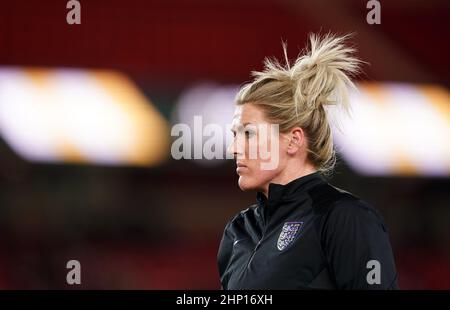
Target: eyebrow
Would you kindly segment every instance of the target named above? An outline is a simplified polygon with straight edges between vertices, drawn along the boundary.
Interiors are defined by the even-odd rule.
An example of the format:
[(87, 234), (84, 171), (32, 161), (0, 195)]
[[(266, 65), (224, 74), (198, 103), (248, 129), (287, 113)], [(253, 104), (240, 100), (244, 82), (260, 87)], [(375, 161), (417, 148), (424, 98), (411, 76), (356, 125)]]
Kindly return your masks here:
[[(242, 127), (244, 127), (250, 124), (251, 125), (253, 125), (253, 123), (249, 122), (245, 122), (247, 123), (242, 124)], [(235, 132), (236, 130), (234, 125), (231, 129), (232, 132)]]

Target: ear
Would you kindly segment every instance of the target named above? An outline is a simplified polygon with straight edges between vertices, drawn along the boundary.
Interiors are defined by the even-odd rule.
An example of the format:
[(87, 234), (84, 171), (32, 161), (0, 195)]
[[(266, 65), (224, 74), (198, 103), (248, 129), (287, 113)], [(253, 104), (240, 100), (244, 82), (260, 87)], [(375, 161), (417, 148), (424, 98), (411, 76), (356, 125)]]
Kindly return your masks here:
[(287, 147), (288, 154), (293, 155), (297, 153), (302, 147), (304, 143), (305, 139), (305, 135), (303, 129), (299, 127), (294, 127), (288, 134), (289, 141), (288, 148)]

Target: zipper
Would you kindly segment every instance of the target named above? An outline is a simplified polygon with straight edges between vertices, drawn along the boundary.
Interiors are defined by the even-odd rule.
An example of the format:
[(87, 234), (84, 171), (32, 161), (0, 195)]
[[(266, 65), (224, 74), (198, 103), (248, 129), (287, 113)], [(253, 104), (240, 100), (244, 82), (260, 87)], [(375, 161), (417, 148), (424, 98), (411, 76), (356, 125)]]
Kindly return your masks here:
[(259, 247), (264, 236), (265, 235), (263, 235), (256, 245), (252, 252), (252, 253), (248, 261), (247, 265), (247, 269), (249, 268), (250, 264), (253, 259), (254, 255), (255, 255), (258, 248)]
[(252, 261), (255, 255), (257, 250), (262, 242), (265, 236), (268, 224), (267, 226), (266, 214), (264, 217), (264, 226), (263, 231), (261, 237), (254, 248), (250, 257), (247, 263), (247, 269), (249, 268), (250, 264)]

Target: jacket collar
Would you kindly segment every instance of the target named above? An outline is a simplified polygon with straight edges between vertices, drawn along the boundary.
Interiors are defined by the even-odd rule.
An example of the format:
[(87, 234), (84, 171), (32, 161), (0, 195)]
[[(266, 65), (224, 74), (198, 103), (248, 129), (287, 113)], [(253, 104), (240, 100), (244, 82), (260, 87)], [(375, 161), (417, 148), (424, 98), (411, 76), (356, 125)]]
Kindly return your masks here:
[(318, 171), (313, 173), (309, 174), (293, 180), (288, 183), (284, 185), (280, 184), (272, 183), (269, 184), (268, 197), (265, 196), (262, 192), (258, 192), (256, 196), (258, 207), (260, 207), (264, 214), (264, 217), (269, 216), (280, 206), (285, 202), (289, 201), (294, 200), (300, 195), (313, 186), (317, 184), (322, 182), (326, 182), (322, 175)]

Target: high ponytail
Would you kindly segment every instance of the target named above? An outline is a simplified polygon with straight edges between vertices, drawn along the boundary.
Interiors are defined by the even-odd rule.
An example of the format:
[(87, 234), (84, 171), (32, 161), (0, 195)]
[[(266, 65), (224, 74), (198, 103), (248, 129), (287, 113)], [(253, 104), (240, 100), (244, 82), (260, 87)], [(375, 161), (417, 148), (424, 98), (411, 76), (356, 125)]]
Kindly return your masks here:
[(300, 55), (291, 67), (287, 57), (286, 46), (283, 45), (286, 61), (284, 66), (274, 59), (266, 59), (264, 63), (264, 70), (260, 72), (252, 72), (254, 80), (241, 88), (236, 97), (236, 104), (252, 103), (262, 107), (269, 120), (280, 125), (280, 132), (286, 132), (297, 126), (301, 127), (307, 135), (309, 159), (319, 171), (326, 171), (332, 169), (335, 159), (331, 129), (325, 108), (326, 105), (337, 105), (347, 111), (349, 107), (348, 96), (348, 89), (355, 87), (350, 78), (358, 71), (360, 61), (353, 56), (355, 49), (344, 44), (349, 35), (340, 37), (329, 35), (322, 37), (312, 34), (310, 38), (310, 46), (304, 55)]

